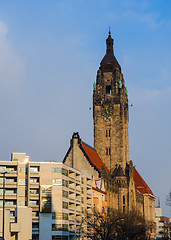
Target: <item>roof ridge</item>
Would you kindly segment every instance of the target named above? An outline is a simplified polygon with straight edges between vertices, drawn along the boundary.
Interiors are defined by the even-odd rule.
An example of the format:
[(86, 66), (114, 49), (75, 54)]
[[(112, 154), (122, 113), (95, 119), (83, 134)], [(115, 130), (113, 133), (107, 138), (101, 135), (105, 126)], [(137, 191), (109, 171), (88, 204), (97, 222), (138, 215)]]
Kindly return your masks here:
[(96, 149), (83, 141), (82, 140), (82, 144), (83, 144), (96, 152)]

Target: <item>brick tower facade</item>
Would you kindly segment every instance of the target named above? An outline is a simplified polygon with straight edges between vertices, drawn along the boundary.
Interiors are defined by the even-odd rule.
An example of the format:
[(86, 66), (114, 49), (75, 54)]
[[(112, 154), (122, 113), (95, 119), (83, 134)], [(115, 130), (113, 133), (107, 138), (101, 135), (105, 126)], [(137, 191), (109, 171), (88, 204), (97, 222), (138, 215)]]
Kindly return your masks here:
[(110, 31), (109, 30), (109, 35), (106, 41), (107, 48), (106, 53), (100, 64), (99, 69), (97, 73), (96, 83), (94, 83), (93, 102), (94, 133), (94, 146), (101, 159), (102, 159), (111, 174), (119, 163), (125, 172), (126, 163), (129, 163), (128, 131), (128, 101), (127, 90), (125, 86), (123, 75), (119, 64), (114, 55), (113, 44), (113, 38), (112, 40)]

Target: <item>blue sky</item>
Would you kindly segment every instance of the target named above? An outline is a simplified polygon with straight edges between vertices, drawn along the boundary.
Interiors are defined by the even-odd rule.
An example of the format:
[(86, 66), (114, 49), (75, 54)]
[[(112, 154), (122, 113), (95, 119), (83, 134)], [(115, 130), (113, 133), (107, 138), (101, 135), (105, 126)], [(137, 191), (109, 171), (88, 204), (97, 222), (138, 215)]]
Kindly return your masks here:
[(0, 107), (1, 111), (0, 130), (0, 160), (10, 159), (10, 152), (25, 152), (29, 155), (31, 160), (39, 161), (50, 160), (62, 160), (69, 146), (70, 139), (74, 131), (79, 131), (81, 138), (93, 146), (93, 130), (92, 111), (88, 109), (92, 106), (92, 88), (100, 62), (105, 53), (105, 40), (107, 36), (109, 25), (114, 39), (115, 54), (121, 66), (129, 93), (129, 103), (134, 105), (130, 109), (130, 122), (129, 126), (130, 146), (130, 156), (136, 167), (153, 191), (155, 195), (160, 197), (164, 215), (171, 216), (169, 209), (165, 204), (165, 197), (171, 187), (171, 176), (170, 172), (171, 166), (170, 156), (171, 146), (171, 129), (170, 125), (171, 113), (171, 46), (171, 2), (167, 0), (85, 0), (48, 0), (10, 1), (0, 1)]

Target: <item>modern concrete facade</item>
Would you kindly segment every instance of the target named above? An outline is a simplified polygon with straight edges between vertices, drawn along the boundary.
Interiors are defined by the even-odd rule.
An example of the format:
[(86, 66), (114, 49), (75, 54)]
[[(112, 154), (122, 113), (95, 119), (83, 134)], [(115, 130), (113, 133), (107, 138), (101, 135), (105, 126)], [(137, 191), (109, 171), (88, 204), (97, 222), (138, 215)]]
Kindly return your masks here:
[(155, 213), (156, 229), (156, 239), (170, 239), (171, 235), (170, 234), (170, 218), (168, 218), (162, 215), (162, 210), (159, 205), (158, 207), (155, 208)]
[[(7, 171), (5, 186), (5, 203), (7, 211), (6, 215), (6, 229), (10, 224), (11, 228), (10, 236), (6, 239), (13, 239), (13, 231), (18, 239), (19, 240), (31, 239), (36, 240), (40, 239), (42, 240), (63, 239), (67, 240), (76, 238), (76, 233), (78, 236), (81, 221), (84, 216), (85, 212), (92, 213), (93, 196), (93, 192), (96, 192), (98, 188), (95, 182), (98, 178), (93, 176), (93, 172), (80, 171), (75, 168), (66, 165), (62, 163), (52, 161), (44, 162), (30, 162), (28, 156), (24, 153), (12, 153), (11, 161), (0, 161), (0, 171)], [(31, 230), (32, 227), (32, 236), (24, 238), (22, 232), (26, 233)], [(2, 191), (0, 195), (1, 211), (2, 209)], [(2, 188), (2, 180), (0, 177), (1, 183), (0, 182)], [(103, 198), (103, 203), (105, 200), (105, 195)], [(29, 226), (30, 222), (33, 226)], [(103, 190), (103, 196), (105, 193)]]

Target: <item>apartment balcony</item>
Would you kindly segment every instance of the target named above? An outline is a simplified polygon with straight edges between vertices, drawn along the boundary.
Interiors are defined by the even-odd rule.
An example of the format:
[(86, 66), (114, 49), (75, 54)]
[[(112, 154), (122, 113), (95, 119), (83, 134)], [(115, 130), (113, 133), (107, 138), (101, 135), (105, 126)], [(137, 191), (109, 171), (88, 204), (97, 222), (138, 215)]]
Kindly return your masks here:
[(76, 211), (79, 212), (81, 212), (81, 208), (76, 207)]
[(81, 202), (81, 197), (76, 197), (76, 201), (79, 202)]
[(69, 210), (73, 212), (75, 212), (75, 205), (73, 204), (71, 205), (69, 205)]
[(17, 173), (16, 169), (15, 171), (8, 171), (7, 169), (7, 173), (8, 172), (6, 176), (10, 177), (8, 176), (13, 177), (13, 176), (16, 177), (18, 173)]
[(38, 222), (39, 220), (39, 216), (32, 216), (32, 220), (35, 222)]
[(51, 204), (46, 205), (46, 204), (43, 206), (42, 207), (41, 212), (46, 213), (51, 213)]
[(34, 182), (36, 183), (30, 182), (30, 188), (39, 188), (39, 182)]
[(75, 205), (75, 199), (70, 199), (69, 197), (69, 204), (71, 205)]
[(88, 187), (92, 187), (91, 182), (92, 181), (87, 181), (87, 185)]
[(33, 210), (34, 211), (39, 211), (39, 205), (29, 205), (29, 208), (30, 206)]
[(39, 193), (30, 193), (30, 199), (34, 200), (32, 199), (36, 200), (39, 200)]
[(73, 181), (75, 181), (75, 174), (69, 174), (69, 178)]
[(70, 217), (69, 218), (69, 224), (75, 224), (75, 219), (74, 215)]
[(39, 228), (32, 228), (32, 234), (39, 234)]
[(76, 182), (79, 184), (81, 184), (81, 179), (80, 178), (76, 178)]
[[(14, 211), (17, 206), (15, 205), (5, 205), (5, 208), (8, 209), (13, 210)], [(4, 206), (0, 206), (0, 208), (2, 207)]]
[[(5, 188), (17, 188), (17, 182), (7, 182), (6, 180), (5, 184)], [(3, 184), (4, 183), (0, 182), (0, 188), (3, 188)]]
[(40, 176), (40, 172), (32, 172), (30, 171), (29, 173), (30, 177), (39, 177)]
[(69, 194), (69, 200), (74, 201), (75, 201), (75, 194)]
[(5, 193), (5, 199), (8, 200), (14, 200), (15, 199), (16, 201), (17, 197), (17, 194), (15, 193)]
[(92, 206), (92, 201), (87, 201), (87, 205), (90, 206)]
[(11, 223), (15, 223), (15, 217), (13, 216), (12, 218), (10, 215), (10, 221)]
[(92, 195), (92, 192), (87, 192), (87, 194), (91, 199)]
[(77, 188), (76, 186), (76, 191), (80, 193), (81, 191), (80, 186), (78, 186)]
[(11, 223), (11, 227), (10, 225), (11, 229), (11, 232), (20, 232), (21, 230), (21, 224), (19, 223)]
[(75, 184), (69, 184), (69, 188), (73, 190), (75, 190)]

